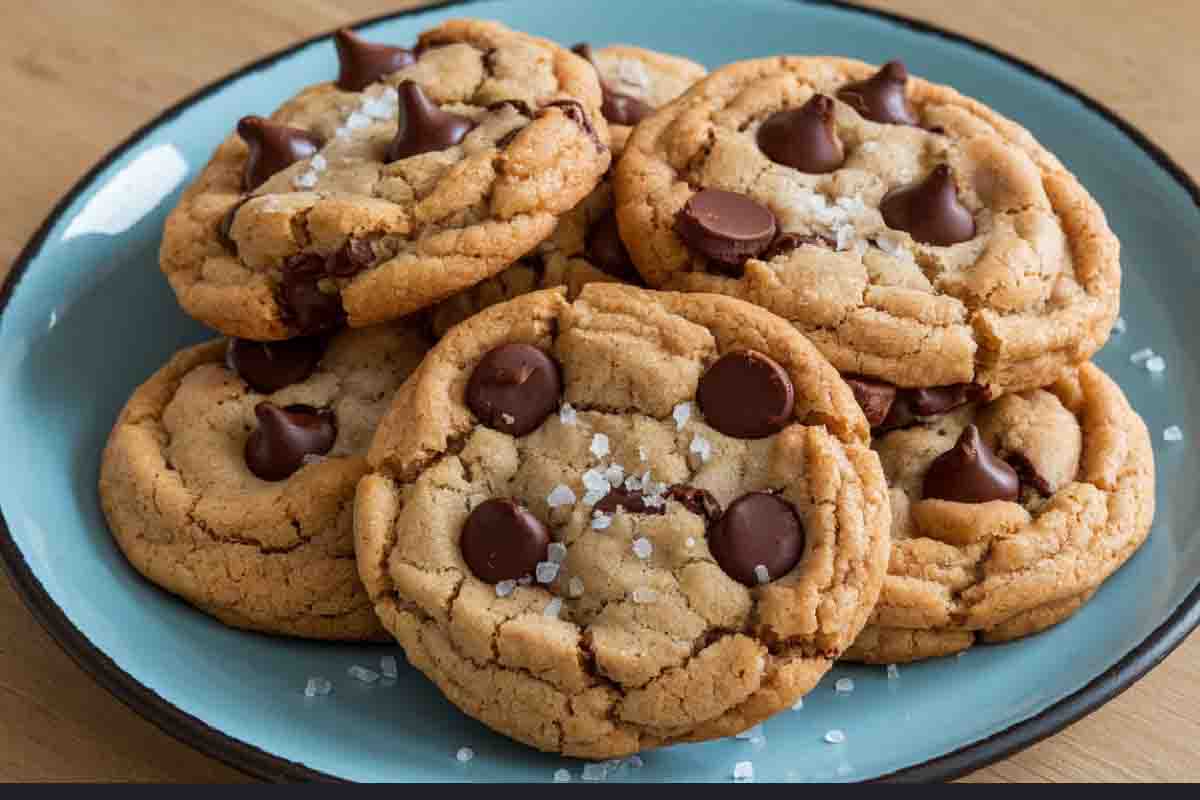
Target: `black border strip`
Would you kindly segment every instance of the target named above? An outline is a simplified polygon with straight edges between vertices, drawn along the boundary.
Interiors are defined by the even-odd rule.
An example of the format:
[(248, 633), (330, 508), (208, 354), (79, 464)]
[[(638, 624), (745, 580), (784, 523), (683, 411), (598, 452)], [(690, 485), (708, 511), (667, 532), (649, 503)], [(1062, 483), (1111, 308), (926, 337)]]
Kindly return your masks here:
[[(271, 754), (221, 732), (185, 712), (131, 677), (85, 637), (56, 605), (30, 569), (0, 513), (0, 558), (28, 609), (64, 651), (100, 685), (169, 735), (250, 775), (277, 781), (338, 781), (342, 779)], [(954, 779), (1013, 754), (1070, 725), (1121, 693), (1164, 659), (1200, 622), (1200, 590), (1197, 586), (1163, 624), (1113, 666), (1080, 689), (1036, 715), (991, 736), (934, 759), (873, 779), (886, 782), (922, 782)], [(42, 248), (53, 226), (99, 174), (140, 142), (151, 131), (237, 79), (261, 70), (330, 35), (324, 32), (255, 61), (183, 98), (135, 131), (84, 174), (60, 200), (20, 253), (0, 291), (0, 315), (7, 307), (20, 280)], [(975, 39), (910, 17), (854, 5), (843, 0), (796, 0), (811, 5), (822, 5), (875, 17), (958, 44), (966, 44), (1045, 81), (1112, 123), (1183, 187), (1200, 211), (1200, 186), (1166, 152), (1116, 112), (1031, 63)], [(469, 4), (478, 0), (444, 0), (418, 8), (388, 13), (357, 22), (356, 27), (453, 6)]]

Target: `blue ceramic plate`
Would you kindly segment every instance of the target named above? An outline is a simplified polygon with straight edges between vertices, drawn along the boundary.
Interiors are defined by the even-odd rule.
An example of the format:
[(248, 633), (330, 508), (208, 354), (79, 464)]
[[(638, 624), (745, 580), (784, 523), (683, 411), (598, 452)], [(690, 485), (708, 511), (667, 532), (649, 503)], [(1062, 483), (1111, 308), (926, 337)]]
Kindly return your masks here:
[[(268, 112), (302, 86), (329, 79), (336, 71), (334, 48), (319, 38), (258, 62), (167, 111), (98, 164), (62, 201), (19, 259), (0, 297), (0, 437), (6, 454), (0, 466), (1, 550), (18, 588), (52, 634), (98, 681), (165, 730), (251, 773), (274, 778), (329, 777), (369, 780), (546, 780), (565, 766), (578, 781), (582, 764), (535, 752), (496, 735), (456, 711), (392, 648), (333, 646), (257, 636), (225, 628), (145, 582), (126, 564), (107, 534), (95, 489), (99, 455), (110, 425), (129, 393), (176, 350), (208, 335), (180, 312), (156, 265), (161, 226), (181, 190), (241, 114)], [(834, 53), (880, 62), (898, 56), (917, 74), (953, 85), (1026, 125), (1076, 173), (1103, 205), (1123, 243), (1125, 332), (1115, 336), (1097, 360), (1119, 381), (1154, 433), (1159, 478), (1159, 515), (1148, 543), (1074, 618), (1044, 634), (1014, 645), (979, 647), (963, 656), (902, 668), (891, 682), (880, 668), (840, 666), (795, 710), (765, 724), (765, 742), (728, 740), (650, 752), (640, 770), (625, 768), (609, 779), (728, 781), (736, 761), (751, 760), (759, 780), (944, 778), (967, 772), (1046, 736), (1110, 699), (1156, 664), (1200, 621), (1199, 449), (1200, 384), (1192, 332), (1200, 297), (1198, 188), (1140, 133), (1078, 93), (1014, 59), (949, 34), (897, 19), (830, 4), (775, 0), (607, 0), (604, 4), (555, 0), (497, 0), (457, 4), (376, 20), (367, 26), (371, 38), (402, 42), (451, 15), (485, 16), (561, 41), (628, 42), (687, 55), (710, 65), (776, 53)], [(401, 673), (393, 685), (368, 687), (347, 677), (347, 666), (374, 665), (389, 652), (400, 656)], [(1129, 360), (1130, 353), (1147, 345), (1166, 358), (1167, 371), (1155, 377)], [(302, 691), (309, 675), (329, 676), (334, 694), (306, 700)], [(1185, 442), (1165, 444), (1160, 431), (1174, 423), (1184, 428)], [(832, 683), (845, 675), (855, 680), (853, 694), (836, 695)], [(474, 748), (475, 760), (459, 764), (454, 755), (461, 746)], [(842, 745), (822, 741), (831, 728), (846, 732)]]

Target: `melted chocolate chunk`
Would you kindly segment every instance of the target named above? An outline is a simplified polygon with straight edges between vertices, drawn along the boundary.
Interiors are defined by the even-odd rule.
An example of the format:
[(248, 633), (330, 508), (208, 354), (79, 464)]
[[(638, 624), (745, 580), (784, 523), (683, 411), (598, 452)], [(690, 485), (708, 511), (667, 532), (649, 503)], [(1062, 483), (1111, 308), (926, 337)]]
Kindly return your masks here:
[(333, 448), (337, 432), (335, 418), (331, 411), (318, 409), (305, 405), (290, 405), (283, 408), (264, 400), (255, 407), (258, 426), (247, 439), (244, 452), (245, 463), (254, 475), (265, 481), (281, 481), (292, 475), (304, 465), (305, 456), (326, 454)]
[(326, 259), (325, 266), (326, 271), (330, 276), (345, 278), (351, 277), (374, 264), (376, 260), (376, 256), (370, 242), (365, 239), (352, 238), (348, 238), (342, 247), (335, 251)]
[(779, 256), (787, 254), (805, 245), (824, 248), (836, 251), (836, 242), (832, 239), (823, 235), (788, 233), (779, 233), (766, 250), (759, 256), (763, 261), (768, 261)]
[(326, 260), (317, 254), (299, 254), (285, 263), (277, 293), (283, 319), (305, 336), (332, 331), (342, 326), (346, 317), (339, 293), (326, 274)]
[(720, 518), (722, 511), (719, 503), (711, 493), (706, 490), (690, 486), (679, 484), (671, 487), (668, 491), (668, 497), (677, 501), (692, 513), (705, 518), (710, 523)]
[(619, 233), (615, 212), (610, 210), (592, 224), (589, 230), (586, 247), (590, 262), (605, 273), (627, 283), (643, 286), (642, 278), (634, 266)]
[(326, 343), (318, 337), (299, 337), (291, 339), (273, 342), (259, 342), (235, 338), (229, 340), (226, 356), (226, 362), (229, 368), (234, 371), (255, 391), (265, 394), (270, 394), (290, 385), (304, 381), (312, 374), (324, 353)]
[(843, 378), (851, 389), (870, 426), (874, 428), (880, 426), (889, 415), (897, 395), (897, 388), (890, 383), (856, 375), (848, 375)]

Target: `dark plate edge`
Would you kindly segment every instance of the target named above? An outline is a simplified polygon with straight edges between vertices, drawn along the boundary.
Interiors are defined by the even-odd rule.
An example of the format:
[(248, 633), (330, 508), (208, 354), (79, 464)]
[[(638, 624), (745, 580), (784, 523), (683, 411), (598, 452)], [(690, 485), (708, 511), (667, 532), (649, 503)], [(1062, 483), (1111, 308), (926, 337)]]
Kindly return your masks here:
[[(23, 558), (0, 512), (0, 560), (27, 608), (58, 645), (93, 679), (129, 707), (169, 735), (250, 775), (276, 781), (337, 781), (341, 779), (269, 753), (219, 731), (177, 707), (130, 676), (85, 637), (54, 602)], [(1040, 741), (1084, 717), (1128, 688), (1164, 659), (1200, 622), (1200, 590), (1197, 586), (1159, 627), (1115, 664), (1084, 687), (1033, 716), (995, 734), (938, 757), (873, 779), (878, 782), (919, 782), (952, 780), (999, 760)], [(134, 131), (77, 180), (56, 205), (19, 254), (0, 290), (0, 315), (6, 309), (22, 276), (67, 208), (106, 169), (155, 128), (239, 78), (265, 68), (330, 35), (328, 31), (298, 42), (242, 67), (188, 95)], [(811, 5), (823, 5), (876, 17), (911, 29), (983, 51), (1054, 86), (1113, 124), (1181, 185), (1200, 210), (1200, 186), (1166, 152), (1141, 131), (1105, 105), (1027, 61), (971, 37), (896, 13), (858, 6), (843, 0), (796, 0)], [(352, 23), (356, 27), (448, 7), (469, 4), (478, 0), (443, 0), (430, 5), (380, 15)]]

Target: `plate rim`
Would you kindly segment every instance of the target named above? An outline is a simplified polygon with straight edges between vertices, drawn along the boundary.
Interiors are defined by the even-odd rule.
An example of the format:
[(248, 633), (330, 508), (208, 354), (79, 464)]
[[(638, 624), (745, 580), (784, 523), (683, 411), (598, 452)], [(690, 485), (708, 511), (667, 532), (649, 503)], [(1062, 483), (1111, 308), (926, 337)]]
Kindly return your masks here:
[[(132, 677), (81, 632), (50, 596), (25, 559), (0, 509), (0, 560), (23, 603), (51, 638), (87, 675), (126, 706), (175, 739), (251, 776), (276, 781), (347, 782), (342, 778), (271, 753), (208, 725)], [(1103, 673), (1040, 712), (987, 737), (931, 759), (874, 778), (867, 782), (920, 782), (952, 780), (993, 763), (1049, 737), (1099, 708), (1134, 684), (1169, 655), (1200, 623), (1200, 584), (1189, 593), (1165, 621)], [(304, 39), (252, 61), (195, 90), (145, 122), (102, 157), (68, 188), (20, 251), (0, 289), (0, 317), (7, 309), (24, 274), (42, 249), (50, 233), (72, 203), (91, 186), (98, 176), (159, 126), (238, 79), (268, 67), (298, 51), (332, 35), (332, 29)], [(1183, 188), (1200, 212), (1200, 186), (1163, 148), (1117, 112), (1072, 85), (1020, 57), (975, 38), (907, 15), (856, 5), (845, 0), (791, 0), (804, 5), (825, 6), (873, 17), (978, 50), (1048, 83), (1113, 124)], [(470, 5), (481, 0), (440, 0), (427, 5), (368, 17), (340, 27), (356, 28), (449, 7)]]

